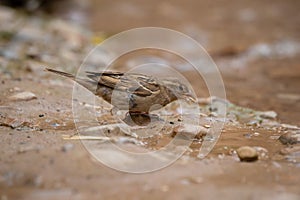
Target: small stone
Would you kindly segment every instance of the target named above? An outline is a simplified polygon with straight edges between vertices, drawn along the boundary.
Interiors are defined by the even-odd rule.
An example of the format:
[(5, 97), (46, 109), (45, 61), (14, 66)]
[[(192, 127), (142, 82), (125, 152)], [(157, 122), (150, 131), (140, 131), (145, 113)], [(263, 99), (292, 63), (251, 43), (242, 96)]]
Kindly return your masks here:
[(138, 139), (127, 137), (116, 137), (118, 138), (114, 138), (111, 140), (117, 143), (122, 144), (130, 143), (138, 145), (143, 145), (144, 143), (140, 141), (136, 140)]
[(300, 152), (300, 146), (292, 146), (294, 147), (290, 147), (284, 148), (280, 150), (280, 154), (285, 155), (294, 154), (292, 153)]
[(207, 124), (203, 126), (206, 128), (210, 128), (211, 126)]
[(71, 143), (67, 143), (63, 145), (62, 150), (63, 152), (67, 152), (71, 150), (72, 148), (73, 150), (74, 145)]
[(237, 149), (238, 158), (239, 157), (241, 161), (249, 162), (256, 161), (258, 158), (258, 154), (255, 148), (254, 148), (247, 146), (243, 146)]
[(281, 127), (288, 129), (296, 130), (300, 130), (300, 128), (298, 126), (286, 124), (281, 124)]
[(9, 92), (20, 92), (22, 90), (18, 87), (14, 87), (14, 88), (9, 89)]
[(260, 112), (259, 116), (263, 118), (271, 119), (275, 119), (277, 117), (277, 113), (273, 111), (266, 111), (264, 112)]
[(257, 136), (261, 135), (260, 134), (259, 132), (256, 132), (252, 135)]
[(11, 100), (22, 101), (28, 101), (33, 99), (37, 99), (36, 95), (34, 93), (30, 92), (20, 92), (22, 93), (18, 93), (9, 97)]
[(218, 155), (219, 160), (220, 159), (224, 159), (225, 158), (225, 154), (223, 153), (219, 154)]
[(212, 101), (214, 99), (208, 98), (198, 98), (197, 100), (198, 104), (203, 105), (209, 105)]
[(33, 182), (34, 186), (39, 187), (43, 184), (43, 180), (42, 176), (36, 176), (33, 180)]
[(278, 140), (280, 137), (280, 135), (271, 135), (269, 138), (273, 140)]
[(55, 122), (56, 123), (51, 124), (51, 126), (55, 128), (60, 126), (60, 124)]
[(196, 139), (201, 139), (208, 133), (208, 129), (204, 128), (203, 126), (191, 125), (180, 125), (175, 127), (171, 136), (174, 137), (178, 134), (180, 134), (179, 136), (182, 138), (191, 139), (195, 138)]
[(244, 137), (248, 139), (252, 138), (252, 134), (250, 133), (246, 133), (242, 135), (244, 136)]
[(203, 178), (201, 177), (192, 177), (188, 180), (192, 183), (197, 184), (203, 183)]
[(283, 144), (288, 144), (292, 145), (295, 144), (300, 143), (300, 132), (289, 132), (287, 133), (286, 133), (282, 135), (279, 137), (279, 141)]
[(26, 56), (31, 59), (40, 59), (40, 55), (39, 51), (37, 47), (31, 47), (27, 49)]

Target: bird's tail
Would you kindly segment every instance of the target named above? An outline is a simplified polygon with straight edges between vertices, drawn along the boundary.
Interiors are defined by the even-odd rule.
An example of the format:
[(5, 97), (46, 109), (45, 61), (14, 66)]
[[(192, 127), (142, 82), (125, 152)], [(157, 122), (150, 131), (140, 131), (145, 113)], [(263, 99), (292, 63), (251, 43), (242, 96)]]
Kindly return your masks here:
[(96, 92), (97, 86), (97, 82), (93, 80), (84, 78), (76, 77), (74, 75), (64, 72), (56, 70), (49, 68), (46, 67), (45, 70), (59, 75), (65, 77), (69, 78), (78, 83), (90, 91), (94, 93)]
[(70, 78), (73, 80), (75, 80), (75, 76), (71, 74), (64, 72), (56, 70), (49, 68), (45, 68), (45, 70), (59, 75)]

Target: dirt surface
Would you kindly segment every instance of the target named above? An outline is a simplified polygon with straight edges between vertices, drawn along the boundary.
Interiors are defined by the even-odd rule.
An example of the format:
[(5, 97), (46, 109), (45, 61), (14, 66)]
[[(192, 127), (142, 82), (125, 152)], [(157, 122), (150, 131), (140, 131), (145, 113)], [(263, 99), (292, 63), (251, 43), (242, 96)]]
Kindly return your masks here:
[[(79, 10), (89, 10), (87, 24), (91, 29), (84, 28), (58, 19), (59, 14), (51, 17), (41, 14), (28, 16), (21, 12), (4, 7), (0, 8), (0, 79), (1, 83), (0, 94), (0, 199), (6, 199), (202, 199), (299, 199), (300, 170), (300, 122), (300, 80), (299, 1), (248, 1), (244, 2), (236, 1), (227, 2), (223, 1), (190, 1), (186, 4), (179, 1), (150, 1), (146, 4), (139, 1), (92, 1), (89, 9), (84, 5), (78, 5)], [(226, 89), (227, 120), (218, 142), (210, 154), (203, 159), (198, 158), (199, 150), (206, 135), (207, 123), (208, 119), (217, 120), (218, 116), (212, 111), (206, 87), (201, 79), (193, 78), (193, 71), (182, 71), (183, 76), (188, 77), (197, 94), (202, 113), (202, 132), (192, 143), (187, 152), (173, 164), (156, 172), (137, 174), (124, 173), (107, 167), (93, 157), (84, 145), (86, 140), (78, 140), (72, 112), (72, 96), (73, 82), (45, 72), (44, 65), (70, 72), (75, 73), (82, 60), (98, 41), (123, 30), (141, 26), (160, 26), (174, 29), (187, 34), (203, 45), (208, 51), (220, 69)], [(110, 127), (117, 122), (110, 116), (110, 107), (106, 104), (100, 104), (98, 120), (101, 128), (108, 126), (111, 131), (103, 138), (94, 140), (97, 147), (106, 144), (106, 139), (127, 149), (139, 151), (159, 149), (174, 136), (161, 132), (155, 137), (141, 139)], [(258, 153), (258, 160), (251, 162), (241, 162), (236, 151), (241, 146), (250, 146)], [(163, 119), (169, 122), (168, 127), (173, 130), (177, 125), (178, 118), (174, 117)], [(111, 152), (110, 156), (120, 164), (126, 165), (125, 161)], [(89, 110), (89, 104), (80, 104)], [(172, 104), (167, 111), (173, 113)], [(62, 15), (72, 19), (66, 12)], [(95, 125), (86, 123), (91, 128)]]

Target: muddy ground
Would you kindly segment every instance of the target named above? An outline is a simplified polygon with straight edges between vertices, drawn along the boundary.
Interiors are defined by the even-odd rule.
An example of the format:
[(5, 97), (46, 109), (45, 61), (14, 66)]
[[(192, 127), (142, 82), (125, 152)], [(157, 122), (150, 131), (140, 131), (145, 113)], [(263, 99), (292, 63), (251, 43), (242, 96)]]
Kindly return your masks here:
[[(299, 30), (300, 18), (298, 1), (230, 1), (191, 1), (184, 3), (180, 1), (152, 1), (144, 4), (139, 1), (95, 1), (85, 4), (73, 4), (65, 3), (49, 16), (43, 12), (35, 12), (31, 15), (5, 7), (0, 8), (1, 31), (0, 50), (0, 145), (0, 200), (14, 199), (203, 199), (299, 199), (300, 170), (300, 111), (300, 51)], [(140, 174), (125, 173), (109, 168), (91, 156), (81, 141), (75, 139), (77, 134), (72, 113), (72, 95), (73, 83), (63, 78), (44, 72), (44, 65), (74, 73), (84, 58), (97, 42), (121, 31), (140, 26), (160, 26), (177, 30), (187, 34), (203, 45), (212, 57), (219, 68), (226, 88), (229, 109), (227, 115), (230, 120), (226, 122), (219, 140), (211, 153), (204, 160), (197, 157), (204, 136), (193, 142), (188, 151), (172, 165), (158, 171)], [(161, 135), (151, 138), (146, 145), (139, 145), (142, 140), (113, 129), (112, 134), (107, 136), (126, 148), (141, 150), (157, 149), (172, 137), (168, 135)], [(242, 162), (235, 151), (241, 146), (252, 146), (258, 154), (258, 160), (251, 162)], [(209, 98), (205, 85), (199, 79), (190, 79), (199, 98)], [(116, 123), (109, 115), (109, 109), (101, 107), (99, 121), (103, 125)], [(182, 71), (186, 77), (193, 77), (191, 71)], [(74, 25), (78, 16), (83, 26)], [(199, 105), (206, 109), (211, 104), (206, 102)], [(202, 119), (213, 114), (206, 110)], [(23, 92), (31, 92), (21, 97), (16, 95)]]

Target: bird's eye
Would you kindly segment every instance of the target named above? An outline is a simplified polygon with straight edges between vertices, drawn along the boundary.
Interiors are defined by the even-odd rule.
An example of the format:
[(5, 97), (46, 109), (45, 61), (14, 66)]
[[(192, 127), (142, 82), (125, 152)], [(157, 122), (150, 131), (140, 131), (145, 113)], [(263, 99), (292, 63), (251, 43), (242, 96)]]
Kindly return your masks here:
[(184, 89), (182, 85), (180, 85), (179, 88), (182, 92), (183, 90)]

